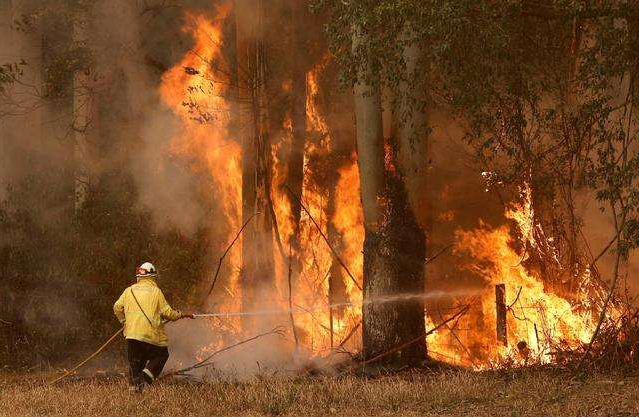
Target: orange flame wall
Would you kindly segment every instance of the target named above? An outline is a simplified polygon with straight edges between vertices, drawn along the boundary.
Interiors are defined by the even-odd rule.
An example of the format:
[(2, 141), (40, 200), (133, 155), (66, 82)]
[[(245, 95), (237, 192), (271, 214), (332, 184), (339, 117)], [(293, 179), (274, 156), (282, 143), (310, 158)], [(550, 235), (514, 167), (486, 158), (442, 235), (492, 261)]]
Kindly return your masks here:
[[(491, 228), (481, 222), (476, 230), (458, 230), (455, 235), (455, 253), (468, 255), (474, 261), (462, 267), (484, 278), (486, 288), (472, 297), (456, 297), (456, 305), (471, 304), (472, 309), (449, 330), (445, 328), (428, 337), (429, 348), (433, 355), (447, 361), (484, 368), (509, 356), (521, 361), (529, 356), (543, 362), (551, 360), (553, 346), (558, 343), (575, 345), (588, 339), (593, 329), (593, 319), (589, 312), (579, 312), (566, 300), (544, 288), (543, 278), (530, 274), (522, 264), (525, 255), (514, 251), (511, 229), (506, 226)], [(229, 137), (229, 102), (225, 97), (226, 81), (212, 69), (211, 63), (224, 60), (219, 46), (223, 43), (220, 26), (228, 12), (228, 8), (218, 8), (215, 23), (201, 15), (188, 15), (185, 30), (194, 38), (194, 47), (171, 69), (163, 75), (160, 91), (163, 101), (181, 121), (183, 129), (174, 139), (168, 152), (192, 162), (193, 169), (205, 176), (210, 187), (203, 193), (212, 194), (224, 216), (220, 222), (225, 224), (229, 243), (241, 225), (241, 149), (238, 138)], [(316, 104), (318, 90), (317, 75), (324, 69), (325, 57), (307, 75), (307, 122), (309, 133), (321, 134), (319, 145), (308, 143), (305, 150), (303, 202), (326, 235), (330, 223), (340, 236), (339, 251), (349, 269), (361, 284), (362, 278), (363, 215), (360, 203), (358, 170), (355, 157), (339, 170), (337, 186), (334, 193), (335, 216), (328, 218), (329, 190), (315, 181), (308, 160), (330, 156), (332, 145), (328, 127)], [(302, 345), (310, 355), (325, 354), (330, 347), (330, 322), (328, 304), (328, 277), (333, 261), (330, 251), (308, 216), (303, 214), (299, 230), (301, 271), (293, 289), (293, 306), (309, 312), (294, 314)], [(274, 207), (284, 247), (288, 248), (293, 232), (288, 200), (281, 191), (287, 175), (285, 162), (278, 160), (278, 148), (291, 142), (290, 119), (284, 123), (284, 136), (273, 144), (273, 195)], [(238, 243), (225, 260), (232, 266), (216, 292), (217, 309), (223, 311), (239, 311), (241, 290), (238, 279), (241, 253)], [(361, 318), (361, 293), (350, 279), (344, 279), (346, 295), (353, 304), (332, 319), (336, 345), (358, 324)], [(508, 346), (500, 346), (495, 340), (495, 284), (505, 284), (508, 309)], [(523, 204), (510, 210), (507, 216), (516, 221), (522, 236), (527, 237), (533, 221), (528, 194)], [(276, 279), (280, 308), (287, 308), (287, 260), (276, 254)], [(224, 329), (241, 333), (240, 320), (229, 320)], [(446, 316), (431, 312), (426, 321), (432, 327)], [(360, 348), (359, 337), (354, 337), (348, 346), (353, 350)], [(526, 341), (526, 350), (516, 345)]]
[[(201, 191), (205, 194), (213, 194), (224, 216), (223, 222), (231, 238), (241, 225), (241, 149), (238, 138), (229, 137), (229, 103), (224, 97), (228, 82), (212, 69), (211, 63), (222, 60), (222, 34), (220, 23), (229, 11), (228, 7), (217, 8), (217, 13), (220, 17), (215, 25), (203, 15), (186, 14), (185, 18), (187, 22), (183, 30), (194, 38), (194, 46), (175, 66), (163, 74), (160, 87), (160, 93), (162, 100), (182, 122), (182, 130), (172, 141), (168, 152), (191, 162), (192, 169), (206, 178), (207, 189)], [(221, 284), (227, 294), (224, 301), (225, 308), (237, 310), (240, 306), (240, 297), (239, 274), (237, 268), (241, 261), (239, 248), (234, 248), (228, 255), (228, 263), (234, 266), (232, 272)], [(209, 122), (203, 123), (203, 118)]]

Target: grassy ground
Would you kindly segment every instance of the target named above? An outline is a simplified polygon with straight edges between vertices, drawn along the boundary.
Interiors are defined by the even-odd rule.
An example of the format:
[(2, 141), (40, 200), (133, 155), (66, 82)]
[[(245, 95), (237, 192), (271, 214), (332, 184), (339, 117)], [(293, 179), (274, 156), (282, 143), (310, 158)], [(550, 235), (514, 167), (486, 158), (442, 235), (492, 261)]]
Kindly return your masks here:
[(42, 384), (41, 377), (12, 374), (0, 374), (0, 416), (72, 415), (77, 416), (272, 416), (439, 416), (529, 416), (541, 417), (560, 416), (616, 416), (639, 415), (639, 377), (591, 376), (581, 381), (572, 379), (569, 374), (545, 370), (529, 370), (515, 373), (475, 373), (456, 371), (433, 373), (412, 373), (368, 379), (354, 376), (293, 379), (255, 378), (247, 382), (233, 382), (216, 381), (205, 383), (161, 382), (141, 394), (129, 393), (125, 380), (119, 377), (72, 380), (53, 387)]

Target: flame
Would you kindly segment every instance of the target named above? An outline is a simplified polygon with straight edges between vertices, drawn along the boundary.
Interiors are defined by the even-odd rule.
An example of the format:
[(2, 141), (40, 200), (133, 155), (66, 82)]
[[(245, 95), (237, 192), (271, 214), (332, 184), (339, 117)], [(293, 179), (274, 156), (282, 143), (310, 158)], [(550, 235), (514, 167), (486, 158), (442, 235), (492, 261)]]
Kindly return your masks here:
[[(484, 285), (471, 297), (451, 297), (454, 305), (471, 305), (470, 311), (455, 323), (429, 336), (428, 341), (431, 354), (449, 362), (481, 368), (510, 359), (518, 363), (534, 360), (544, 363), (553, 360), (553, 348), (557, 346), (575, 347), (589, 340), (596, 324), (592, 306), (597, 305), (587, 289), (595, 285), (586, 270), (579, 291), (580, 306), (554, 293), (543, 278), (525, 268), (528, 252), (540, 246), (553, 248), (552, 239), (546, 238), (535, 221), (530, 189), (524, 187), (520, 203), (508, 208), (506, 216), (515, 226), (492, 227), (482, 222), (475, 230), (456, 230), (454, 253), (466, 262), (460, 267), (481, 277)], [(294, 234), (298, 233), (300, 270), (293, 284), (291, 302), (295, 308), (308, 308), (312, 311), (294, 316), (301, 346), (311, 355), (325, 355), (330, 347), (343, 341), (360, 323), (362, 295), (356, 284), (341, 270), (338, 278), (342, 279), (346, 298), (353, 304), (337, 311), (328, 307), (329, 275), (336, 273), (335, 260), (322, 234), (329, 238), (357, 282), (362, 283), (364, 230), (359, 188), (359, 174), (355, 154), (338, 169), (336, 184), (332, 187), (326, 185), (314, 161), (326, 160), (335, 150), (328, 125), (320, 111), (318, 78), (328, 62), (327, 54), (307, 73), (307, 137), (314, 135), (320, 140), (307, 141), (304, 151), (303, 203), (310, 214), (302, 213), (298, 231), (292, 221), (291, 205), (283, 189), (289, 175), (282, 150), (292, 145), (292, 132), (290, 115), (285, 118), (281, 137), (272, 144), (271, 152), (273, 172), (271, 188), (275, 214), (284, 252), (275, 254), (275, 268), (277, 307), (288, 307), (288, 249)], [(210, 63), (225, 61), (220, 47), (223, 43), (221, 25), (230, 8), (223, 6), (217, 9), (217, 18), (213, 21), (202, 15), (188, 14), (185, 30), (194, 38), (194, 48), (161, 77), (160, 96), (181, 122), (182, 130), (172, 141), (168, 151), (191, 162), (192, 169), (207, 179), (205, 194), (214, 194), (226, 227), (222, 247), (229, 242), (241, 226), (242, 152), (238, 138), (229, 137), (229, 113), (228, 84)], [(241, 289), (237, 270), (241, 262), (240, 241), (226, 258), (231, 268), (218, 289), (220, 302), (215, 306), (218, 311), (239, 311)], [(496, 342), (495, 288), (497, 284), (505, 284), (507, 315), (507, 346)], [(241, 321), (231, 319), (223, 324), (225, 330), (241, 333)], [(432, 313), (426, 316), (428, 328), (434, 326), (444, 318)], [(361, 339), (357, 336), (350, 339), (348, 346), (352, 350), (361, 349)], [(454, 221), (456, 212), (447, 212), (440, 215), (442, 221)], [(389, 151), (387, 143), (387, 169), (394, 170)], [(290, 83), (284, 81), (281, 89), (290, 90)]]
[[(301, 331), (304, 342), (310, 350), (317, 353), (330, 348), (331, 338), (342, 334), (345, 323), (339, 318), (334, 316), (328, 304), (329, 294), (329, 280), (334, 261), (333, 256), (322, 235), (329, 236), (329, 229), (331, 222), (329, 208), (331, 193), (318, 177), (319, 172), (314, 172), (313, 161), (321, 161), (332, 153), (332, 139), (324, 117), (320, 114), (317, 104), (319, 89), (317, 78), (328, 61), (325, 57), (307, 73), (307, 95), (306, 108), (307, 136), (319, 135), (319, 142), (307, 141), (304, 152), (304, 174), (302, 190), (302, 201), (308, 213), (303, 211), (300, 222), (299, 233), (301, 271), (294, 290), (294, 303), (296, 307), (326, 305), (326, 309), (295, 316), (296, 325)], [(278, 212), (290, 212), (290, 206), (278, 208)]]
[[(238, 138), (229, 138), (229, 118), (230, 104), (226, 90), (228, 84), (221, 74), (214, 71), (212, 63), (225, 61), (220, 47), (223, 43), (221, 26), (229, 10), (228, 5), (217, 9), (217, 18), (213, 21), (202, 15), (187, 14), (185, 30), (194, 38), (194, 47), (172, 68), (163, 75), (160, 92), (163, 101), (182, 122), (182, 131), (172, 140), (169, 152), (192, 162), (192, 169), (208, 178), (210, 188), (203, 191), (214, 193), (228, 231), (224, 244), (229, 242), (240, 227), (242, 174), (241, 167), (241, 148)], [(308, 135), (320, 135), (319, 142), (308, 141), (304, 153), (304, 174), (302, 199), (311, 216), (303, 213), (300, 222), (299, 233), (301, 270), (292, 290), (294, 308), (310, 307), (309, 314), (295, 314), (295, 324), (300, 333), (302, 347), (315, 354), (329, 349), (331, 328), (327, 276), (334, 262), (332, 254), (312, 221), (316, 221), (325, 237), (329, 234), (329, 225), (335, 222), (328, 214), (329, 192), (313, 171), (312, 162), (330, 155), (332, 151), (329, 129), (317, 106), (319, 90), (317, 78), (328, 61), (328, 56), (307, 73), (307, 88), (308, 94), (306, 106)], [(291, 116), (285, 118), (281, 138), (273, 143), (271, 151), (273, 171), (271, 188), (275, 214), (284, 252), (289, 246), (296, 229), (291, 220), (291, 204), (283, 191), (288, 175), (286, 161), (281, 158), (283, 149), (291, 145), (292, 139)], [(339, 232), (345, 234), (344, 255), (355, 275), (361, 280), (361, 249), (363, 233), (360, 210), (359, 216), (349, 220), (343, 216), (336, 227)], [(237, 268), (241, 263), (241, 240), (229, 254), (228, 261), (235, 269), (220, 287), (225, 291), (216, 296), (216, 309), (220, 311), (239, 311), (241, 288)], [(335, 197), (339, 213), (355, 212), (359, 206), (357, 168), (353, 162), (342, 172), (348, 179), (340, 178)], [(287, 304), (288, 253), (277, 253), (275, 267), (277, 288), (275, 292), (277, 307), (285, 308)], [(338, 337), (344, 337), (349, 330), (347, 325), (356, 323), (359, 308), (355, 307), (333, 320), (333, 332)], [(229, 319), (232, 328), (238, 337), (242, 334), (241, 321)], [(220, 341), (205, 347), (198, 355), (216, 349)], [(347, 283), (347, 292), (358, 291), (353, 283)], [(326, 310), (318, 311), (316, 306), (326, 304)], [(290, 90), (290, 85), (284, 81), (281, 88)]]
[[(182, 129), (172, 140), (168, 150), (171, 154), (189, 161), (193, 170), (199, 173), (206, 180), (205, 187), (201, 192), (205, 195), (215, 195), (215, 201), (221, 205), (220, 211), (224, 216), (224, 222), (228, 227), (219, 244), (223, 246), (229, 243), (240, 226), (241, 218), (241, 149), (238, 138), (229, 137), (229, 102), (225, 97), (227, 93), (227, 85), (211, 67), (210, 62), (223, 62), (221, 47), (222, 41), (222, 32), (221, 23), (230, 10), (227, 5), (218, 7), (217, 13), (221, 18), (212, 23), (206, 16), (187, 13), (185, 17), (186, 23), (183, 30), (193, 38), (194, 46), (176, 65), (163, 74), (159, 90), (162, 101), (181, 121)], [(225, 297), (221, 308), (231, 310), (239, 308), (239, 303), (241, 290), (237, 268), (240, 264), (240, 247), (234, 247), (227, 259), (233, 270), (218, 286), (233, 296)], [(237, 326), (230, 321), (226, 325)]]
[[(498, 364), (508, 361), (521, 364), (535, 362), (548, 363), (554, 360), (553, 353), (556, 348), (576, 348), (589, 341), (596, 326), (596, 316), (591, 308), (583, 308), (590, 300), (582, 299), (582, 303), (576, 305), (556, 294), (548, 287), (543, 278), (527, 270), (524, 264), (528, 257), (527, 253), (518, 253), (515, 249), (514, 230), (507, 225), (493, 228), (481, 221), (478, 229), (456, 231), (455, 254), (468, 256), (471, 260), (462, 267), (482, 277), (485, 285), (478, 295), (468, 298), (455, 300), (460, 304), (471, 304), (471, 311), (459, 321), (458, 329), (454, 335), (439, 333), (428, 339), (432, 349), (449, 357), (454, 362), (479, 368)], [(531, 249), (535, 245), (533, 229), (541, 226), (535, 224), (531, 201), (530, 189), (525, 188), (522, 193), (522, 203), (512, 205), (506, 212), (506, 217), (514, 222), (519, 236)], [(507, 345), (502, 344), (496, 341), (496, 321), (495, 288), (497, 284), (504, 284), (507, 310)], [(589, 297), (584, 291), (582, 297)]]
[[(217, 200), (223, 203), (223, 211), (231, 228), (238, 226), (241, 205), (241, 151), (238, 141), (228, 135), (228, 118), (229, 106), (227, 100), (223, 98), (225, 88), (221, 82), (212, 81), (217, 77), (210, 68), (210, 62), (222, 59), (221, 51), (215, 46), (221, 44), (221, 28), (214, 25), (203, 16), (187, 14), (188, 25), (185, 29), (195, 38), (195, 45), (191, 51), (185, 55), (181, 61), (163, 75), (160, 88), (160, 94), (163, 101), (182, 121), (183, 131), (171, 141), (170, 150), (171, 154), (184, 156), (190, 158), (197, 157), (192, 169), (199, 170), (201, 165), (206, 168), (215, 188), (215, 192), (222, 197)], [(202, 123), (197, 108), (214, 110), (214, 123)], [(227, 13), (228, 9), (221, 8), (217, 11), (223, 15)], [(189, 74), (189, 69), (197, 71), (197, 75)]]
[[(363, 281), (363, 266), (364, 222), (359, 191), (360, 186), (359, 172), (355, 154), (353, 155), (349, 164), (340, 169), (336, 197), (335, 214), (332, 221), (336, 229), (341, 236), (342, 247), (341, 254), (350, 272), (360, 285)], [(358, 306), (362, 303), (362, 294), (356, 284), (347, 276), (344, 280), (345, 288), (348, 299), (354, 306), (347, 308), (340, 320), (340, 329), (344, 332), (341, 336), (342, 340), (361, 320), (361, 310)], [(353, 345), (359, 348), (359, 342)]]

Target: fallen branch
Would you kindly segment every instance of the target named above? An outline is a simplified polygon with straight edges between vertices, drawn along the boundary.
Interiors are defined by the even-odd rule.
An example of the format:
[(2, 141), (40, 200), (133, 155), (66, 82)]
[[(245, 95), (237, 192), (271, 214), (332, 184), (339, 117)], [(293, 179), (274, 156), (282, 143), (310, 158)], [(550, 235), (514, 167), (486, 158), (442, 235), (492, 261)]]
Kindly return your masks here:
[(236, 235), (230, 244), (226, 249), (221, 257), (219, 258), (217, 268), (211, 285), (205, 297), (203, 303), (207, 299), (213, 290), (218, 278), (221, 267), (223, 261), (242, 233), (252, 219), (262, 213), (256, 212), (250, 217), (246, 221)]
[(357, 330), (361, 325), (361, 321), (359, 321), (356, 326), (353, 327), (346, 337), (342, 340), (338, 346), (338, 348), (340, 348), (344, 346), (348, 341), (354, 335)]
[(461, 316), (467, 312), (471, 305), (467, 305), (458, 312), (452, 316), (428, 331), (416, 338), (393, 348), (372, 358), (362, 362), (357, 365), (364, 366), (371, 363), (383, 358), (389, 355), (405, 348), (424, 339), (424, 338), (433, 333), (450, 322)]
[(100, 353), (125, 329), (121, 327), (117, 332), (112, 335), (102, 346), (91, 355), (73, 368), (61, 376), (49, 382), (50, 385), (54, 384), (67, 377), (73, 373)]
[[(325, 357), (321, 358), (327, 362), (327, 364), (318, 368), (319, 369), (325, 368), (328, 364), (329, 367), (330, 365), (327, 360), (339, 354), (345, 354), (351, 356), (351, 361), (355, 354), (345, 349), (344, 346), (352, 337), (356, 333), (357, 329), (362, 325), (360, 320), (349, 332), (347, 335), (340, 343), (337, 347), (331, 349), (330, 353)], [(307, 369), (301, 374), (304, 375), (311, 373), (312, 369)]]
[(361, 321), (359, 321), (350, 331), (347, 335), (340, 343), (337, 347), (333, 348), (331, 348), (331, 352), (327, 357), (327, 358), (339, 353), (342, 353), (347, 354), (353, 358), (354, 354), (344, 349), (344, 345), (349, 341), (356, 332), (357, 330), (361, 325)]
[(208, 356), (204, 359), (191, 366), (175, 371), (164, 374), (160, 379), (175, 375), (180, 375), (192, 370), (212, 365), (212, 364), (207, 362), (214, 357), (219, 354), (255, 340), (265, 336), (271, 335), (273, 334), (282, 335), (283, 331), (281, 327), (277, 327), (267, 332), (262, 333), (247, 339), (241, 341), (237, 343), (223, 348), (219, 350), (214, 352)]
[(329, 240), (323, 232), (320, 227), (311, 214), (300, 199), (293, 193), (289, 187), (285, 185), (286, 188), (293, 197), (299, 202), (302, 209), (307, 214), (314, 225), (328, 246), (335, 258), (348, 275), (357, 288), (361, 291), (363, 290), (348, 268), (339, 256), (336, 251), (331, 244)]

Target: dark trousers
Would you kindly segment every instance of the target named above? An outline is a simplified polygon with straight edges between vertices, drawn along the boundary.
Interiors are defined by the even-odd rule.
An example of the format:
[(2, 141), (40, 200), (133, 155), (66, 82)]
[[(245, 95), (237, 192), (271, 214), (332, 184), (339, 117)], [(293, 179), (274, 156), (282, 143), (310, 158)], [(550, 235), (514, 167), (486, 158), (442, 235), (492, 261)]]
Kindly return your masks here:
[(167, 347), (156, 346), (145, 342), (131, 339), (127, 339), (127, 355), (130, 367), (130, 373), (131, 383), (137, 386), (141, 386), (145, 383), (151, 384), (155, 378), (159, 376), (163, 368), (169, 357), (169, 353)]

